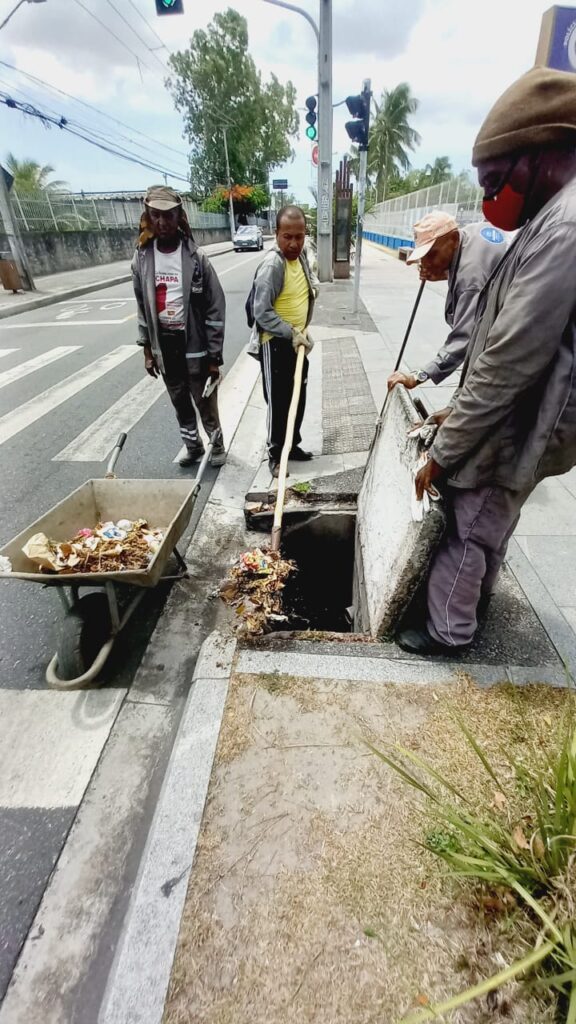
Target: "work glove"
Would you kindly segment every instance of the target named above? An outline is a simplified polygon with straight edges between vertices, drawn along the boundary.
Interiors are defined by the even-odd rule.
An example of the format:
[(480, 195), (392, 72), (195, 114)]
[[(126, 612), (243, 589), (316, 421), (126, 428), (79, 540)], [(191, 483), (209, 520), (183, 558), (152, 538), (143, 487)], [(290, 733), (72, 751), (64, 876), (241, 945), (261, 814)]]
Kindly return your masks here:
[(298, 330), (294, 327), (292, 335), (292, 343), (295, 351), (297, 352), (299, 347), (303, 346), (305, 349), (307, 354), (311, 352), (314, 343), (309, 335)]

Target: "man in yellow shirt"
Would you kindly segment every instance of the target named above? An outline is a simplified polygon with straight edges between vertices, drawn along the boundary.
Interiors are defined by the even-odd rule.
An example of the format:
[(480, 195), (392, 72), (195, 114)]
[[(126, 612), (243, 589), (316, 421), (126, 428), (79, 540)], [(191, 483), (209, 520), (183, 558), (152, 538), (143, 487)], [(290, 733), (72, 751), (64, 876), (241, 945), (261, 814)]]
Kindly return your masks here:
[[(287, 206), (278, 212), (276, 226), (276, 245), (267, 255), (258, 269), (254, 284), (253, 310), (260, 340), (260, 356), (264, 395), (268, 406), (267, 437), (269, 464), (272, 475), (276, 477), (286, 433), (288, 412), (292, 395), (297, 348), (303, 344), (309, 353), (313, 345), (306, 332), (312, 316), (317, 291), (316, 284), (304, 252), (306, 226), (304, 212), (297, 206)], [(307, 356), (304, 365), (302, 386), (290, 459), (297, 461), (306, 461), (312, 458), (312, 453), (302, 450), (300, 431), (305, 410), (308, 361)]]

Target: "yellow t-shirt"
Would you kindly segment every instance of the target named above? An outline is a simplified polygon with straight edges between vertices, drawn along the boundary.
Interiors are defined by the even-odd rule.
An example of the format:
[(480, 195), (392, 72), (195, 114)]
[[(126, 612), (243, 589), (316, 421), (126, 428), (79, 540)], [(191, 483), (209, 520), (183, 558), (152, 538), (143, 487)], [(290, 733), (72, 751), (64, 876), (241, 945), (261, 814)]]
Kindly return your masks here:
[[(282, 319), (298, 330), (304, 331), (307, 319), (309, 306), (309, 288), (306, 276), (299, 260), (285, 260), (285, 268), (284, 285), (274, 304), (274, 309)], [(269, 333), (263, 333), (261, 342), (266, 342), (273, 336)]]

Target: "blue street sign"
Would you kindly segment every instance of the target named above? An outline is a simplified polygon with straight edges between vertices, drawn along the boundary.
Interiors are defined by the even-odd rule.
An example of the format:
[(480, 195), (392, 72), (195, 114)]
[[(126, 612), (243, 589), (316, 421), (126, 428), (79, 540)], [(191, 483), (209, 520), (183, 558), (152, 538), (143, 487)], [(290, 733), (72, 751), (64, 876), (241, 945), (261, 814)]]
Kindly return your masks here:
[(554, 6), (543, 14), (541, 31), (537, 54), (537, 62), (558, 70), (569, 72), (576, 72), (576, 8), (570, 7)]
[(286, 191), (288, 188), (288, 179), (273, 179), (272, 184), (273, 189), (277, 190)]

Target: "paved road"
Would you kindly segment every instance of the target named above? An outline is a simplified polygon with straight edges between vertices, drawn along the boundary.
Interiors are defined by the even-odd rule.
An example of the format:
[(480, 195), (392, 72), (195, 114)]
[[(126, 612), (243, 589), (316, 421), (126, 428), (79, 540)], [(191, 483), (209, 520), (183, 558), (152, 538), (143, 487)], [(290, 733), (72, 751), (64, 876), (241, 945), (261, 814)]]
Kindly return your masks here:
[[(102, 477), (108, 455), (120, 430), (129, 430), (129, 439), (118, 467), (118, 475), (136, 478), (178, 478), (185, 472), (174, 461), (181, 446), (176, 422), (162, 383), (143, 375), (141, 350), (136, 347), (135, 303), (128, 283), (73, 300), (0, 321), (0, 544), (4, 543), (90, 477)], [(44, 669), (55, 647), (61, 608), (56, 592), (16, 581), (1, 581), (0, 586), (0, 688), (45, 688)], [(243, 306), (260, 254), (226, 254), (213, 258), (227, 295), (226, 371), (230, 369), (248, 338)], [(129, 684), (167, 595), (164, 587), (148, 595), (135, 622), (128, 626), (117, 645), (110, 674), (116, 687)], [(192, 530), (215, 477), (215, 470), (209, 470), (191, 526)]]

